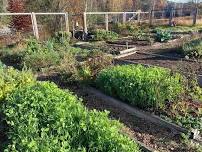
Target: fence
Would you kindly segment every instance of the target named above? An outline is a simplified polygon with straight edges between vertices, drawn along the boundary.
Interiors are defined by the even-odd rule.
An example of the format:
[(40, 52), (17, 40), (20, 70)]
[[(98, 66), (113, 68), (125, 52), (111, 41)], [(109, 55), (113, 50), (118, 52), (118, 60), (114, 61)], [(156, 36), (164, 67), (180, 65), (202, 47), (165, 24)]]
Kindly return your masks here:
[[(90, 25), (95, 28), (97, 24), (90, 24), (90, 20), (94, 17), (96, 21), (100, 20), (99, 25), (100, 23), (103, 29), (103, 25), (107, 31), (108, 30), (109, 30), (111, 24), (119, 22), (125, 23), (128, 22), (133, 22), (141, 24), (142, 23), (146, 23), (152, 25), (172, 24), (173, 21), (177, 22), (177, 24), (184, 24), (186, 20), (189, 24), (193, 24), (194, 26), (197, 22), (202, 23), (202, 14), (200, 10), (198, 9), (167, 9), (165, 10), (153, 10), (150, 12), (143, 12), (139, 11), (135, 12), (84, 12), (82, 15), (82, 30), (86, 33), (88, 33), (88, 29)], [(30, 16), (31, 23), (33, 34), (38, 40), (40, 36), (39, 31), (39, 25), (43, 24), (44, 23), (39, 24), (38, 22), (40, 21), (39, 16), (59, 16), (63, 18), (65, 27), (64, 30), (69, 32), (70, 31), (70, 27), (69, 20), (71, 16), (71, 20), (74, 34), (75, 28), (74, 29), (75, 21), (74, 14), (69, 15), (69, 14), (64, 12), (60, 13), (37, 13), (33, 12), (31, 13), (0, 13), (0, 17), (3, 16)], [(60, 23), (57, 19), (56, 24)], [(78, 16), (77, 14), (76, 17)]]
[(199, 9), (195, 8), (188, 8), (184, 9), (180, 8), (178, 9), (174, 9), (170, 8), (172, 9), (158, 10), (152, 10), (150, 13), (150, 25), (154, 25), (165, 24), (170, 25), (174, 22), (178, 25), (195, 25), (197, 22), (198, 19), (199, 23), (201, 22), (200, 20)]
[(0, 13), (0, 16), (30, 16), (31, 18), (31, 23), (34, 36), (38, 39), (39, 39), (40, 35), (39, 36), (39, 32), (37, 17), (35, 16), (48, 16), (46, 15), (51, 16), (55, 15), (58, 16), (62, 16), (64, 18), (65, 26), (65, 31), (69, 32), (69, 17), (68, 13), (37, 13), (31, 12), (33, 13)]
[[(109, 30), (109, 24), (110, 22), (114, 21), (112, 17), (110, 18), (112, 19), (108, 18), (111, 16), (116, 16), (119, 15), (118, 19), (119, 17), (120, 19), (120, 15), (122, 19), (120, 20), (124, 23), (128, 21), (135, 21), (139, 23), (142, 21), (141, 18), (142, 15), (149, 14), (149, 12), (143, 12), (139, 11), (137, 12), (84, 12), (83, 15), (83, 20), (84, 26), (83, 24), (84, 30), (85, 31), (83, 32), (88, 33), (88, 24), (89, 24), (87, 19), (89, 15), (97, 15), (95, 16), (101, 15), (103, 17), (104, 21), (103, 23), (105, 24), (105, 29), (108, 30)], [(96, 25), (94, 24), (93, 24), (94, 26)]]

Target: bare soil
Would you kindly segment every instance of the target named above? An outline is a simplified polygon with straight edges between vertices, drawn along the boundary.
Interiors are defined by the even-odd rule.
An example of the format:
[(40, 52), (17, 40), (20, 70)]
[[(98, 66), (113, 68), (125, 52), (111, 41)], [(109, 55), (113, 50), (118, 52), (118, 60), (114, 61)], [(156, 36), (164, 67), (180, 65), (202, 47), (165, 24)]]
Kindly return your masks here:
[(162, 67), (169, 68), (174, 70), (178, 70), (184, 72), (196, 72), (196, 74), (198, 74), (202, 75), (202, 62), (192, 61), (190, 61), (180, 57), (181, 55), (175, 52), (174, 53), (168, 52), (164, 52), (166, 53), (161, 52), (158, 54), (163, 54), (166, 56), (161, 56), (149, 54), (145, 54), (140, 52), (137, 53), (123, 58), (121, 60), (131, 61), (143, 64), (153, 65)]

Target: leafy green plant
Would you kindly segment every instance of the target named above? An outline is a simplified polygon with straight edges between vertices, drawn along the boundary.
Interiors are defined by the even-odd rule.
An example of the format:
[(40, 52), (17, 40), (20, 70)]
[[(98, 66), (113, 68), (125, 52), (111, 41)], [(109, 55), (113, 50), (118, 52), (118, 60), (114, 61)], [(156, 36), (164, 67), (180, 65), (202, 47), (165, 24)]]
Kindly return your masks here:
[(85, 61), (81, 67), (80, 70), (80, 77), (84, 80), (88, 79), (89, 80), (95, 80), (99, 72), (104, 69), (112, 65), (112, 57), (100, 51), (93, 50), (95, 51), (90, 52), (85, 59)]
[(164, 30), (157, 30), (156, 32), (156, 36), (155, 37), (156, 41), (161, 42), (167, 42), (167, 41), (172, 39), (172, 35), (170, 31)]
[(60, 31), (55, 33), (55, 37), (53, 38), (55, 38), (57, 43), (68, 45), (69, 45), (70, 39), (71, 41), (71, 35), (73, 35), (69, 32)]
[(57, 70), (60, 74), (61, 75), (64, 82), (70, 82), (75, 81), (79, 79), (78, 72), (78, 62), (75, 57), (71, 52), (66, 52), (63, 56), (57, 69)]
[(27, 151), (31, 152), (40, 151), (63, 151), (72, 152), (76, 151), (89, 152), (93, 152), (97, 151), (104, 152), (108, 151), (109, 152), (119, 151), (124, 152), (136, 152), (140, 151), (136, 143), (131, 140), (127, 136), (120, 132), (122, 125), (116, 121), (108, 120), (108, 112), (97, 112), (96, 110), (90, 111), (86, 110), (79, 99), (68, 91), (65, 92), (59, 89), (56, 85), (46, 82), (44, 83), (39, 83), (16, 90), (8, 97), (6, 102), (3, 106), (3, 112), (5, 115), (5, 119), (9, 127), (7, 134), (8, 136), (8, 144), (5, 145), (4, 152), (15, 151)]
[(30, 37), (32, 38), (27, 39), (27, 46), (26, 53), (29, 54), (33, 52), (37, 52), (41, 49), (41, 45), (39, 41), (34, 38)]
[(134, 24), (128, 23), (123, 24), (119, 23), (118, 23), (113, 26), (113, 30), (117, 33), (123, 35), (131, 35), (136, 31), (140, 29), (140, 27)]
[(184, 44), (183, 47), (183, 53), (184, 55), (189, 57), (192, 58), (190, 57), (198, 58), (202, 58), (202, 40), (200, 39), (196, 39), (194, 40), (193, 40)]
[(35, 81), (35, 79), (32, 73), (28, 71), (23, 71), (21, 72), (12, 68), (0, 68), (0, 101), (3, 101), (6, 97), (9, 94), (16, 89), (21, 87), (25, 85), (30, 83), (34, 83)]
[(140, 65), (135, 66), (133, 65), (128, 65), (126, 66), (118, 66), (114, 67), (101, 71), (97, 78), (96, 83), (97, 87), (109, 94), (118, 97), (124, 101), (126, 101), (133, 105), (137, 106), (141, 108), (164, 108), (167, 100), (170, 101), (174, 100), (178, 95), (182, 93), (184, 89), (183, 82), (183, 77), (179, 74), (175, 73), (175, 74), (168, 70), (163, 68), (153, 67), (144, 67)]
[(26, 67), (32, 69), (34, 71), (40, 71), (44, 68), (49, 68), (49, 67), (58, 65), (60, 60), (60, 56), (57, 52), (53, 51), (44, 51), (42, 50), (38, 52), (34, 52), (30, 54), (25, 55), (25, 56), (23, 60), (23, 65), (24, 63)]
[(110, 40), (111, 41), (118, 39), (119, 35), (116, 33), (112, 31), (100, 30), (101, 29), (94, 31), (93, 34), (95, 35), (94, 40), (99, 41), (103, 41), (101, 40), (108, 41)]

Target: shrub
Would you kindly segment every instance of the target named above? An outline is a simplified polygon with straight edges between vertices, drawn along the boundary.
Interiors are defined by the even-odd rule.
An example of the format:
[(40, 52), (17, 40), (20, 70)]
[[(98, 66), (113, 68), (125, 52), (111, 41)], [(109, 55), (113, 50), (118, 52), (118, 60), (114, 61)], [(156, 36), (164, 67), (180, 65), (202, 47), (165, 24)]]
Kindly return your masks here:
[(84, 80), (95, 80), (96, 77), (100, 71), (112, 65), (112, 57), (100, 51), (93, 51), (89, 53), (86, 58), (84, 63), (79, 71), (80, 73), (80, 77)]
[(183, 83), (181, 82), (183, 79), (181, 75), (177, 74), (173, 74), (168, 70), (161, 68), (156, 67), (152, 68), (151, 67), (147, 68), (140, 65), (136, 66), (132, 65), (126, 66), (118, 66), (104, 70), (98, 75), (96, 82), (97, 86), (102, 90), (111, 95), (118, 97), (123, 100), (128, 102), (133, 105), (137, 106), (141, 108), (164, 108), (166, 100), (171, 100), (175, 99), (178, 95), (183, 92)]
[(202, 58), (202, 40), (200, 39), (195, 39), (197, 40), (193, 40), (184, 44), (183, 47), (183, 52), (185, 56), (197, 58)]
[(42, 51), (34, 52), (30, 54), (25, 55), (24, 60), (23, 58), (23, 62), (26, 66), (28, 68), (32, 69), (34, 71), (40, 71), (44, 68), (49, 68), (49, 67), (58, 65), (60, 60), (60, 56), (57, 52), (53, 51), (46, 51), (40, 50)]
[(29, 54), (30, 54), (34, 52), (38, 52), (41, 48), (41, 45), (37, 39), (33, 38), (31, 38), (27, 39), (27, 40), (26, 44), (27, 42), (27, 46), (26, 53)]
[(164, 30), (157, 30), (156, 33), (156, 41), (161, 42), (167, 42), (167, 41), (172, 39), (172, 35), (170, 31)]
[[(20, 15), (22, 16), (13, 16), (11, 21), (10, 26), (11, 26), (17, 29), (18, 30), (22, 30), (29, 31), (31, 28), (31, 17), (28, 15), (22, 15), (24, 16)], [(8, 3), (8, 11), (10, 11), (12, 13), (21, 13), (25, 12), (25, 2), (22, 0), (9, 0)]]
[(61, 74), (63, 80), (67, 82), (69, 82), (74, 81), (78, 79), (78, 63), (75, 57), (72, 53), (68, 52), (66, 52), (61, 60), (58, 68), (58, 72), (60, 72), (60, 76)]
[(110, 31), (102, 30), (97, 30), (94, 32), (93, 33), (95, 36), (94, 40), (99, 41), (103, 41), (101, 40), (108, 41), (110, 40), (111, 41), (118, 39), (118, 34), (114, 32)]
[(31, 152), (40, 151), (63, 151), (72, 152), (76, 151), (89, 152), (93, 152), (97, 151), (104, 152), (108, 151), (109, 152), (117, 151), (126, 152), (138, 152), (139, 150), (137, 145), (127, 137), (120, 132), (121, 125), (115, 121), (109, 120), (106, 112), (89, 111), (85, 109), (80, 100), (73, 96), (69, 91), (65, 92), (59, 89), (56, 85), (49, 83), (37, 83), (37, 84), (16, 90), (8, 97), (3, 109), (9, 128), (8, 134), (9, 142), (5, 150), (6, 152), (11, 151), (27, 151)]
[(17, 88), (19, 88), (25, 85), (30, 83), (34, 83), (35, 81), (35, 79), (31, 72), (27, 71), (23, 71), (21, 72), (16, 70), (12, 68), (0, 68), (0, 101), (3, 101), (8, 94), (9, 94)]
[(130, 35), (134, 33), (136, 31), (140, 29), (140, 27), (134, 24), (127, 23), (123, 24), (120, 23), (116, 24), (113, 26), (113, 29), (116, 33), (126, 35)]
[(57, 43), (68, 45), (69, 45), (69, 43), (71, 39), (72, 34), (70, 32), (66, 32), (60, 31), (55, 33), (55, 37), (53, 38), (55, 38)]

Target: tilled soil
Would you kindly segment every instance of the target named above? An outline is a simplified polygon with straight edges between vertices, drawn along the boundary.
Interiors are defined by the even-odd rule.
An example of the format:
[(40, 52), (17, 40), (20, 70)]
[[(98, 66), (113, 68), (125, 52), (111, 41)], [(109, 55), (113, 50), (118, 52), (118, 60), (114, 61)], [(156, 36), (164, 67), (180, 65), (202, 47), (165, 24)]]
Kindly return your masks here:
[(180, 136), (173, 133), (171, 130), (158, 126), (157, 125), (142, 119), (136, 117), (127, 112), (125, 109), (116, 106), (107, 101), (103, 100), (95, 95), (93, 94), (88, 93), (86, 89), (78, 85), (73, 87), (67, 87), (80, 97), (84, 99), (84, 104), (90, 109), (96, 109), (102, 111), (106, 110), (110, 111), (110, 117), (113, 119), (120, 120), (125, 126), (126, 124), (126, 128), (124, 128), (124, 132), (128, 133), (130, 136), (143, 143), (147, 146), (156, 150), (163, 152), (193, 152), (196, 150), (193, 150), (186, 145), (181, 142), (180, 140)]
[(174, 58), (171, 57), (171, 53), (170, 55), (168, 52), (166, 56), (157, 56), (148, 54), (140, 53), (135, 53), (135, 54), (122, 58), (121, 59), (119, 62), (118, 60), (117, 63), (123, 64), (123, 61), (120, 61), (122, 60), (137, 62), (137, 63), (153, 65), (163, 67), (168, 68), (179, 71), (191, 73), (195, 72), (197, 74), (202, 75), (202, 64), (201, 62), (185, 60), (186, 59), (178, 57), (180, 56), (180, 54), (177, 58), (177, 53), (172, 55)]

